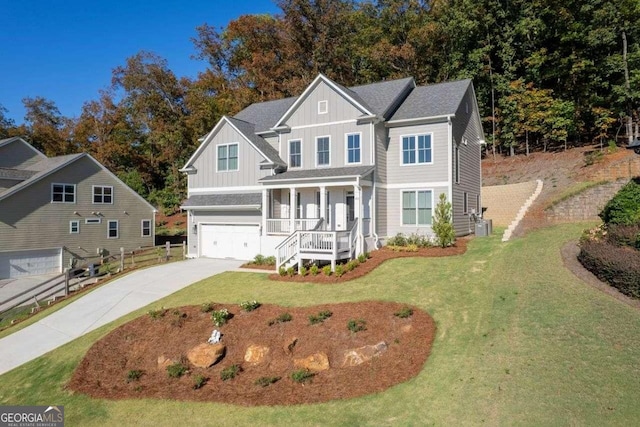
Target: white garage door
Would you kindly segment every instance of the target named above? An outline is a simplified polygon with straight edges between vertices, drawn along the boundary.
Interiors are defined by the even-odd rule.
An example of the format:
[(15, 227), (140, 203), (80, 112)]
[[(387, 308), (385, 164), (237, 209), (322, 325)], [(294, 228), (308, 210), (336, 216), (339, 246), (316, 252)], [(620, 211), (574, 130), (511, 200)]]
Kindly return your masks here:
[(225, 225), (201, 224), (200, 250), (201, 256), (213, 258), (229, 258), (243, 260), (252, 260), (260, 251), (260, 244), (259, 227), (256, 225)]
[(61, 247), (54, 249), (48, 249), (6, 252), (0, 252), (0, 278), (15, 278), (23, 276), (56, 273), (60, 273), (62, 264)]

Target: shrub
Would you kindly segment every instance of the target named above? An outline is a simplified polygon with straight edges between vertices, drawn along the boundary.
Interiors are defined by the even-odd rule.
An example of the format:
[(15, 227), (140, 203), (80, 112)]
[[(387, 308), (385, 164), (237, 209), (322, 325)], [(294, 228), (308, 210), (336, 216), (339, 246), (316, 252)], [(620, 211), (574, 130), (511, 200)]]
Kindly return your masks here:
[(257, 265), (264, 265), (265, 263), (265, 257), (261, 254), (257, 254), (254, 258), (253, 263)]
[(341, 277), (344, 273), (344, 267), (342, 264), (338, 264), (335, 269), (335, 271), (334, 273), (336, 277)]
[(260, 303), (255, 300), (251, 301), (245, 301), (240, 303), (239, 305), (241, 309), (247, 312), (250, 312), (260, 307), (261, 305)]
[(262, 387), (266, 387), (272, 384), (273, 384), (281, 379), (281, 377), (259, 377), (254, 383), (254, 384)]
[(185, 364), (181, 362), (177, 362), (168, 366), (167, 367), (166, 369), (169, 377), (174, 378), (178, 378), (182, 376), (186, 373), (188, 372), (188, 368)]
[(413, 244), (409, 245), (403, 246), (394, 246), (396, 245), (391, 246), (387, 246), (387, 248), (395, 252), (417, 252), (418, 250), (418, 246)]
[(163, 308), (155, 310), (149, 310), (147, 314), (153, 319), (156, 320), (163, 317), (166, 313), (167, 310)]
[(319, 274), (319, 268), (316, 264), (312, 264), (309, 270), (310, 274), (313, 276), (315, 276)]
[(581, 248), (578, 258), (584, 267), (590, 271), (601, 280), (608, 283), (624, 294), (636, 298), (640, 298), (640, 257), (638, 251), (628, 248), (616, 246), (606, 241), (582, 241)]
[(603, 152), (598, 150), (595, 150), (590, 152), (585, 155), (584, 162), (585, 166), (590, 166), (597, 163), (601, 162), (603, 160), (604, 156)]
[(413, 311), (410, 307), (406, 306), (403, 306), (399, 311), (394, 313), (394, 316), (401, 318), (406, 318), (410, 317), (413, 313)]
[(360, 263), (362, 263), (366, 262), (367, 258), (366, 254), (365, 253), (361, 253), (357, 258)]
[(200, 311), (203, 313), (208, 313), (212, 311), (214, 306), (213, 307), (213, 303), (203, 303), (201, 306)]
[(193, 389), (197, 390), (201, 388), (207, 383), (208, 379), (204, 376), (199, 374), (194, 377), (193, 384)]
[(314, 376), (315, 376), (315, 373), (311, 372), (308, 370), (304, 369), (300, 369), (300, 370), (293, 371), (291, 374), (291, 378), (294, 382), (299, 383), (304, 383), (309, 380)]
[(349, 271), (349, 272), (354, 270), (359, 265), (359, 261), (354, 259), (354, 260), (349, 261), (346, 265), (346, 270)]
[(305, 276), (306, 275), (308, 271), (306, 267), (302, 266), (300, 269), (299, 273), (301, 276)]
[(240, 366), (240, 365), (235, 364), (233, 365), (223, 369), (220, 374), (221, 380), (226, 381), (235, 378), (235, 376), (242, 370)]
[(323, 275), (324, 274), (326, 276), (330, 276), (332, 274), (331, 267), (330, 265), (327, 265), (322, 268)]
[(355, 333), (366, 330), (366, 322), (362, 319), (352, 319), (347, 323), (347, 327), (351, 332)]
[(171, 321), (171, 325), (177, 327), (181, 327), (183, 324), (185, 318), (186, 320), (187, 314), (176, 309), (172, 313), (173, 317)]
[(638, 249), (640, 250), (640, 224), (632, 225), (621, 225), (611, 224), (607, 229), (607, 240), (611, 243), (618, 246), (626, 246)]
[(280, 314), (277, 318), (273, 319), (268, 322), (268, 325), (271, 326), (278, 323), (283, 323), (288, 322), (292, 320), (292, 315), (289, 313), (284, 313)]
[(225, 308), (224, 308), (220, 310), (215, 310), (211, 312), (211, 318), (214, 324), (219, 327), (225, 324), (230, 317), (230, 315), (227, 309)]
[(293, 277), (295, 273), (295, 271), (293, 267), (289, 267), (288, 269), (287, 267), (286, 273), (289, 277)]
[(310, 315), (308, 319), (309, 319), (309, 323), (312, 325), (324, 322), (327, 319), (332, 316), (333, 312), (326, 310), (320, 312), (316, 315)]
[(264, 260), (265, 265), (275, 266), (276, 262), (276, 260), (275, 256), (268, 256), (270, 257), (266, 257)]
[(127, 374), (127, 380), (126, 378), (127, 383), (139, 380), (143, 374), (143, 371), (141, 370), (129, 370)]
[(452, 221), (452, 208), (451, 203), (448, 202), (445, 194), (441, 193), (435, 209), (432, 228), (436, 236), (436, 242), (440, 247), (444, 248), (453, 244), (455, 237), (455, 232)]
[(634, 225), (640, 223), (640, 178), (635, 178), (625, 185), (605, 206), (599, 215), (605, 224)]
[(287, 271), (284, 266), (280, 266), (282, 267), (279, 267), (278, 274), (281, 276), (285, 276), (287, 273)]
[(405, 236), (401, 233), (399, 233), (395, 235), (397, 236), (392, 237), (387, 240), (387, 245), (394, 246), (406, 246), (407, 244), (407, 240)]
[(428, 247), (432, 246), (431, 241), (425, 236), (414, 233), (412, 233), (407, 239), (407, 246), (414, 245), (421, 248)]

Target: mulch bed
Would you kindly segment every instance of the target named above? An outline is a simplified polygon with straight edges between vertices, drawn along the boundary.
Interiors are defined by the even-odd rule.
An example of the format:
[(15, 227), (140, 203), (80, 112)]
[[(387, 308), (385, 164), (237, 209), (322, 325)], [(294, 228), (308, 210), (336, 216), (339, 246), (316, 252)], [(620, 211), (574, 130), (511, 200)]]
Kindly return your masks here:
[(319, 275), (314, 276), (308, 273), (304, 276), (297, 275), (297, 270), (295, 276), (281, 276), (277, 273), (273, 273), (268, 276), (270, 280), (290, 282), (333, 283), (339, 283), (349, 281), (364, 276), (372, 271), (385, 261), (390, 259), (412, 257), (443, 257), (447, 256), (460, 255), (466, 252), (467, 248), (468, 238), (458, 238), (453, 246), (445, 248), (436, 247), (424, 248), (419, 248), (417, 252), (398, 252), (390, 250), (386, 247), (370, 252), (370, 258), (350, 272), (346, 272), (340, 277), (333, 275), (327, 276), (320, 271)]
[(240, 268), (250, 269), (263, 270), (271, 270), (275, 271), (275, 266), (273, 265), (259, 265), (252, 262), (248, 262), (240, 266)]
[[(403, 319), (393, 315), (406, 305), (390, 302), (368, 301), (295, 308), (264, 304), (252, 312), (244, 312), (234, 305), (215, 305), (214, 309), (227, 308), (234, 316), (220, 328), (227, 355), (220, 361), (208, 369), (191, 367), (188, 374), (180, 378), (170, 378), (165, 369), (158, 368), (158, 356), (178, 360), (192, 348), (206, 341), (215, 327), (208, 313), (202, 313), (199, 306), (180, 307), (180, 311), (187, 314), (181, 323), (176, 321), (171, 309), (158, 320), (145, 315), (117, 328), (92, 346), (76, 369), (67, 387), (95, 398), (119, 399), (146, 398), (223, 402), (248, 406), (261, 405), (289, 405), (343, 399), (379, 392), (418, 375), (427, 360), (436, 331), (435, 323), (427, 313), (414, 307), (412, 317)], [(330, 369), (319, 372), (309, 382), (302, 384), (294, 382), (290, 375), (294, 371), (293, 358), (303, 358), (318, 352), (324, 352), (328, 356)], [(385, 341), (389, 348), (377, 357), (356, 367), (342, 367), (345, 350), (374, 344)], [(244, 361), (245, 349), (254, 344), (269, 346), (270, 352), (262, 363), (253, 366)], [(220, 372), (233, 364), (241, 365), (242, 370), (233, 380), (221, 381)], [(334, 314), (321, 324), (310, 325), (307, 317), (328, 309)], [(346, 328), (350, 319), (365, 319), (366, 330), (354, 333)], [(268, 326), (268, 322), (286, 311), (294, 317), (291, 321)], [(282, 378), (273, 384), (263, 387), (254, 384), (257, 379), (265, 376)], [(201, 389), (193, 389), (194, 377), (200, 374), (209, 380)], [(126, 382), (129, 370), (142, 370), (143, 374), (137, 381)], [(286, 343), (293, 337), (298, 338), (291, 355), (285, 351)]]

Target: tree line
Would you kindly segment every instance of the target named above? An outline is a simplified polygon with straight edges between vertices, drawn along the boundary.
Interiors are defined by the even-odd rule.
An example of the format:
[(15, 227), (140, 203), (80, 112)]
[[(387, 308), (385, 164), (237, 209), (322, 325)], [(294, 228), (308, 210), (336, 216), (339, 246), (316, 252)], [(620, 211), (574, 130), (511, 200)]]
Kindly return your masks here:
[(207, 133), (224, 114), (231, 115), (254, 102), (299, 95), (320, 71), (346, 87), (413, 75), (418, 85), (472, 77), (485, 129), (488, 154), (508, 155), (612, 141), (624, 142), (633, 137), (633, 123), (638, 122), (640, 93), (640, 27), (635, 23), (640, 11), (639, 0), (485, 0), (278, 0), (278, 15), (243, 15), (221, 29), (205, 24), (197, 28), (195, 37), (196, 59), (207, 62), (206, 70), (194, 78), (176, 76), (163, 58), (151, 52), (141, 51), (113, 70), (111, 84), (83, 105), (80, 117), (63, 117), (53, 101), (39, 97), (23, 99), (26, 110), (25, 124), (15, 125), (0, 106), (0, 137), (22, 135), (49, 156), (87, 151), (151, 202), (170, 210), (179, 204), (185, 193), (184, 177), (178, 170), (198, 146), (198, 138)]

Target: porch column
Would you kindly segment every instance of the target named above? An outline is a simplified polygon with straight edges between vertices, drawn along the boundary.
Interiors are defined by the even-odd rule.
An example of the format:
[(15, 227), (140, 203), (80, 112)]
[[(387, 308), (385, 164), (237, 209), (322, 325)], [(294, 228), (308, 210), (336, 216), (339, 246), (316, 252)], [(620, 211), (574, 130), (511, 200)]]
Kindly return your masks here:
[(290, 221), (290, 228), (289, 232), (292, 233), (295, 231), (296, 207), (297, 206), (296, 199), (296, 187), (289, 187), (290, 195), (289, 217)]
[(322, 229), (327, 229), (327, 222), (328, 218), (325, 218), (326, 212), (326, 187), (324, 186), (320, 186), (320, 207), (319, 209), (320, 213), (319, 217), (324, 219), (322, 226)]
[(358, 185), (354, 185), (354, 216), (356, 217), (358, 230), (357, 236), (356, 251), (356, 256), (363, 252), (364, 245), (363, 238), (363, 219), (362, 217), (364, 210), (362, 206), (362, 187)]
[(263, 236), (267, 235), (267, 221), (269, 210), (270, 212), (269, 205), (269, 201), (268, 192), (269, 190), (265, 188), (265, 189), (262, 190), (262, 234)]

